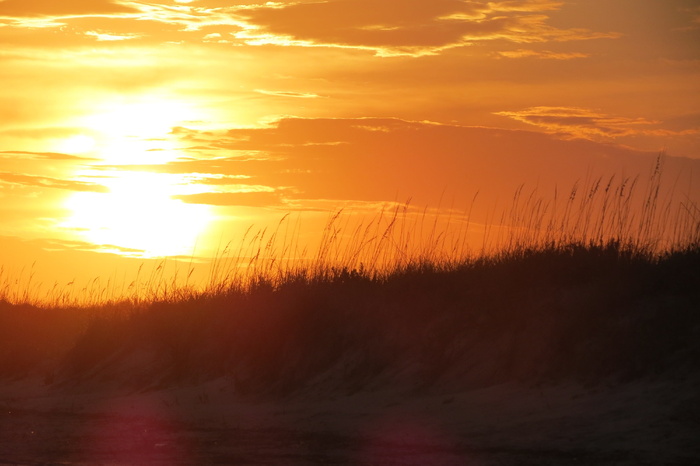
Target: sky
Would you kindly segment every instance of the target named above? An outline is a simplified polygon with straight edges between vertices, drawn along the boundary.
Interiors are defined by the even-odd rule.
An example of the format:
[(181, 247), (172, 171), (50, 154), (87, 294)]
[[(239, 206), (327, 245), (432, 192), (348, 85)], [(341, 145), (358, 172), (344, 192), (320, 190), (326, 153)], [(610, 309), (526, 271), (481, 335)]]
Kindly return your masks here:
[(620, 177), (648, 172), (659, 152), (666, 153), (666, 173), (693, 203), (700, 199), (697, 177), (700, 172), (700, 0), (506, 0), (502, 1), (420, 0), (309, 0), (265, 2), (249, 0), (0, 0), (0, 262), (7, 277), (34, 264), (52, 280), (65, 283), (82, 274), (105, 275), (151, 258), (171, 256), (206, 258), (241, 236), (250, 225), (272, 225), (289, 212), (313, 231), (338, 209), (368, 217), (408, 201), (416, 209), (452, 210), (479, 199), (473, 222), (484, 224), (490, 208), (507, 201), (522, 184), (546, 192), (567, 189), (578, 181), (616, 173)]

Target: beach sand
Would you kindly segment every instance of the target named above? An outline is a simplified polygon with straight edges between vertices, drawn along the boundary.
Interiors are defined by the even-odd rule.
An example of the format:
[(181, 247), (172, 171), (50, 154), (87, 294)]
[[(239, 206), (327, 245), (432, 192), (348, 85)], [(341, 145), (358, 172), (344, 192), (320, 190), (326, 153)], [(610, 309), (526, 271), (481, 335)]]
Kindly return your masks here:
[(564, 383), (538, 386), (514, 383), (472, 388), (451, 388), (446, 384), (426, 390), (369, 387), (351, 394), (310, 389), (273, 400), (240, 395), (229, 378), (166, 387), (116, 388), (107, 382), (76, 385), (66, 382), (48, 385), (37, 376), (4, 383), (0, 389), (0, 465), (125, 465), (130, 464), (185, 465), (193, 464), (348, 465), (685, 465), (700, 464), (700, 397), (696, 380), (638, 380), (626, 383), (602, 381), (594, 384)]

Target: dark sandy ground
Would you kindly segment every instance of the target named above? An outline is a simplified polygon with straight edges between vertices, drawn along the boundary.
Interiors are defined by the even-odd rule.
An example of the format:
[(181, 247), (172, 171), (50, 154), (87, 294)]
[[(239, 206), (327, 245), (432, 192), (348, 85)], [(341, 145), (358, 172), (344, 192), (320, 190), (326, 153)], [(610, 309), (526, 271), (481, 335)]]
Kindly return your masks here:
[(528, 386), (513, 383), (472, 389), (422, 391), (370, 388), (351, 395), (308, 390), (276, 401), (239, 398), (230, 380), (223, 378), (197, 385), (127, 391), (108, 388), (108, 384), (85, 386), (58, 384), (47, 386), (39, 378), (4, 382), (0, 388), (0, 465), (179, 465), (204, 464), (272, 465), (700, 465), (700, 392), (697, 380), (639, 380), (625, 383), (567, 384)]
[(175, 301), (155, 302), (142, 309), (100, 308), (90, 320), (70, 309), (44, 309), (0, 302), (0, 465), (208, 465), (514, 465), (700, 465), (700, 250), (693, 248), (655, 260), (613, 244), (605, 246), (571, 246), (531, 252), (454, 271), (410, 270), (379, 283), (346, 271), (328, 280), (295, 282)]

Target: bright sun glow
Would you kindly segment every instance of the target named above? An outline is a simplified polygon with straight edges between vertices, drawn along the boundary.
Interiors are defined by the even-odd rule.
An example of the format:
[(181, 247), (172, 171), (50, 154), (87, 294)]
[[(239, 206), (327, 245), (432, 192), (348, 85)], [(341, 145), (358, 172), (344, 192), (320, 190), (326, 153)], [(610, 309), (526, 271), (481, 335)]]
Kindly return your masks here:
[(150, 137), (156, 135), (167, 133), (172, 127), (180, 125), (184, 121), (192, 119), (194, 111), (183, 102), (172, 100), (155, 98), (144, 98), (122, 102), (108, 102), (98, 107), (93, 114), (85, 119), (86, 125), (105, 134), (121, 137), (130, 136)]
[(94, 244), (144, 251), (138, 255), (148, 257), (187, 255), (192, 254), (199, 236), (206, 228), (211, 219), (211, 214), (208, 206), (189, 204), (170, 198), (175, 194), (181, 194), (183, 190), (179, 180), (169, 175), (141, 172), (119, 172), (118, 177), (100, 181), (111, 190), (107, 194), (82, 192), (74, 194), (66, 201), (66, 205), (73, 213), (62, 226), (74, 230), (86, 240)]
[[(99, 183), (108, 189), (109, 193), (75, 192), (64, 202), (71, 214), (61, 226), (70, 230), (81, 239), (121, 254), (154, 257), (192, 254), (199, 236), (204, 233), (212, 218), (209, 206), (185, 203), (173, 196), (193, 193), (197, 188), (181, 175), (153, 172), (152, 167), (175, 161), (180, 154), (177, 139), (170, 136), (172, 128), (202, 117), (185, 102), (157, 95), (122, 97), (122, 98), (95, 103), (90, 114), (80, 118), (79, 125), (88, 129), (90, 136), (73, 136), (63, 141), (62, 149), (69, 153), (87, 153), (100, 161), (91, 168), (75, 174), (76, 178), (92, 183)], [(139, 172), (139, 165), (150, 166)]]
[(58, 146), (58, 151), (70, 154), (83, 154), (91, 151), (96, 147), (96, 142), (94, 138), (90, 136), (81, 134), (72, 136), (62, 141)]
[[(140, 96), (104, 102), (95, 106), (90, 114), (79, 119), (78, 124), (91, 129), (96, 135), (93, 144), (95, 156), (107, 164), (120, 165), (164, 163), (174, 159), (177, 148), (174, 141), (168, 136), (173, 127), (185, 125), (189, 122), (204, 117), (186, 102), (153, 96)], [(75, 140), (74, 144), (79, 145), (80, 140)]]

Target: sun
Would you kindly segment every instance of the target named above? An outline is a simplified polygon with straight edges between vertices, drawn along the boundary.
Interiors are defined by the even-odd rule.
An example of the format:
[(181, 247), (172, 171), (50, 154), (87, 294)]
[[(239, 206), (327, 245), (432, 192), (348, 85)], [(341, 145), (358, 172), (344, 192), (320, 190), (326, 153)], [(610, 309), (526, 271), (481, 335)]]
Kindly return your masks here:
[(61, 152), (72, 154), (82, 154), (90, 152), (95, 148), (96, 140), (91, 136), (84, 134), (78, 134), (65, 139), (59, 144), (58, 149)]
[(77, 125), (84, 130), (82, 134), (64, 140), (62, 149), (70, 153), (90, 155), (90, 159), (74, 175), (74, 179), (103, 185), (107, 192), (74, 192), (63, 202), (70, 214), (59, 226), (70, 230), (71, 236), (120, 254), (148, 257), (191, 255), (199, 238), (212, 220), (211, 206), (186, 203), (177, 196), (197, 193), (198, 186), (191, 183), (185, 175), (166, 173), (165, 166), (179, 158), (185, 150), (171, 133), (173, 128), (204, 117), (185, 101), (168, 97), (167, 92), (144, 95), (130, 95), (120, 96), (93, 103), (89, 111), (78, 119)]
[(191, 103), (164, 95), (136, 95), (110, 99), (93, 104), (87, 113), (76, 120), (74, 124), (91, 134), (90, 139), (86, 137), (75, 137), (63, 142), (67, 148), (77, 152), (89, 150), (91, 155), (99, 159), (102, 163), (111, 165), (160, 164), (172, 161), (180, 147), (171, 134), (174, 127), (187, 125), (192, 122), (206, 120), (206, 115)]
[(132, 172), (120, 171), (114, 177), (100, 181), (109, 189), (108, 193), (79, 192), (72, 195), (65, 203), (71, 214), (61, 226), (71, 230), (85, 241), (122, 254), (146, 257), (189, 255), (193, 254), (199, 236), (204, 232), (212, 217), (209, 207), (205, 205), (189, 204), (172, 197), (187, 188), (185, 181), (173, 175), (143, 172)]
[(156, 135), (167, 133), (173, 127), (182, 124), (183, 120), (189, 120), (196, 117), (196, 112), (192, 107), (183, 101), (155, 96), (141, 96), (112, 101), (106, 101), (92, 109), (91, 113), (82, 119), (83, 124), (87, 127), (115, 137), (152, 137)]

